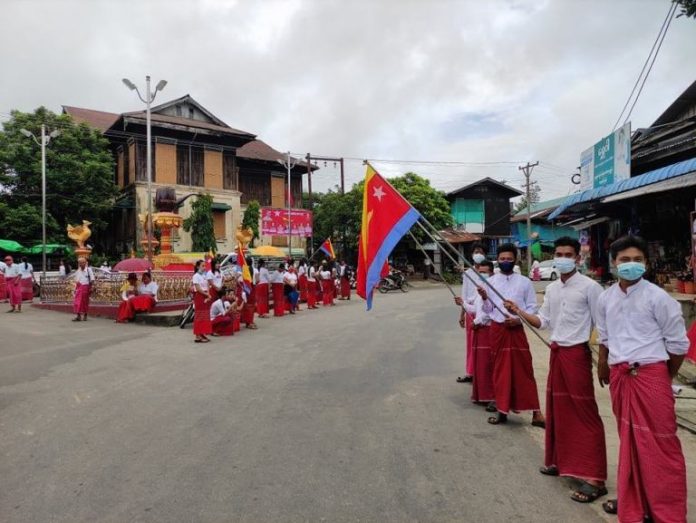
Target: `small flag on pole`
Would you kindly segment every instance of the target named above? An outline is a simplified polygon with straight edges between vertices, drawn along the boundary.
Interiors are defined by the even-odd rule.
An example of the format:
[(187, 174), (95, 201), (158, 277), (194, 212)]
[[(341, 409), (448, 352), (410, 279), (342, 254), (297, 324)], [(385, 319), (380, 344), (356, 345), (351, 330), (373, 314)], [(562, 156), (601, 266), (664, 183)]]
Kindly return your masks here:
[(362, 219), (358, 250), (357, 287), (357, 294), (367, 301), (367, 310), (371, 310), (373, 291), (388, 271), (387, 259), (395, 246), (421, 216), (417, 210), (385, 179), (368, 164), (364, 186)]
[(323, 252), (331, 259), (335, 259), (335, 253), (331, 242), (331, 238), (329, 236), (322, 244), (319, 249)]
[(238, 245), (237, 250), (237, 264), (240, 270), (242, 276), (243, 284), (243, 289), (248, 295), (251, 291), (252, 285), (252, 279), (250, 270), (245, 258), (242, 247)]

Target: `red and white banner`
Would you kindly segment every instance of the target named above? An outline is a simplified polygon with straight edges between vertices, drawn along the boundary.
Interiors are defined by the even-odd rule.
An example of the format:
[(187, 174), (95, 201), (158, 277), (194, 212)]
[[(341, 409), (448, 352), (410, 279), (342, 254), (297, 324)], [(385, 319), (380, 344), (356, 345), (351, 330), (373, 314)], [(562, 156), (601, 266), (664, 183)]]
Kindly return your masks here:
[[(312, 212), (308, 210), (296, 209), (291, 209), (289, 213), (287, 209), (267, 208), (261, 208), (262, 235), (285, 236), (289, 234), (293, 236), (308, 237), (312, 237)], [(290, 222), (290, 231), (288, 231), (288, 222)]]

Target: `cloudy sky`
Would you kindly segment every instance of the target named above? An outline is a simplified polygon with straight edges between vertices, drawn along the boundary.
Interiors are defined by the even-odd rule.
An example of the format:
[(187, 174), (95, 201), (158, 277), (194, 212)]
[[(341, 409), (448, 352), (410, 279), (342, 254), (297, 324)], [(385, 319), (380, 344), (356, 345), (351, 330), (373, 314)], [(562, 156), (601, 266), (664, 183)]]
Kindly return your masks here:
[[(158, 102), (189, 94), (233, 127), (253, 132), (279, 150), (347, 157), (347, 181), (355, 182), (364, 174), (360, 159), (432, 162), (415, 164), (375, 161), (376, 168), (389, 176), (412, 170), (430, 178), (435, 186), (448, 191), (486, 176), (521, 184), (516, 162), (541, 161), (535, 173), (545, 197), (562, 196), (573, 190), (568, 177), (578, 164), (580, 152), (611, 131), (669, 8), (669, 0), (350, 0), (137, 0), (3, 0), (0, 10), (4, 22), (0, 37), (0, 122), (11, 109), (30, 111), (42, 104), (58, 112), (62, 104), (118, 112), (140, 109), (140, 102), (119, 81), (125, 76), (142, 85), (146, 74), (169, 82)], [(696, 77), (696, 19), (675, 18), (632, 117), (633, 129), (649, 125)], [(337, 172), (330, 164), (316, 175), (316, 181), (323, 189), (337, 183)]]

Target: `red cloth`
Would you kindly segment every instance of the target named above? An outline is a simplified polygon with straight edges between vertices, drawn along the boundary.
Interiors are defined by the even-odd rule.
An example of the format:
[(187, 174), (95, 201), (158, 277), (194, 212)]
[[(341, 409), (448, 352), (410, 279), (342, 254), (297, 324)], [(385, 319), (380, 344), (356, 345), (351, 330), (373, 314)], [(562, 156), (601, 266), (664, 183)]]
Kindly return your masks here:
[(284, 292), (283, 294), (284, 287), (282, 283), (273, 283), (272, 286), (274, 306), (274, 316), (278, 317), (284, 315), (285, 311), (285, 305)]
[(233, 335), (233, 319), (229, 316), (218, 316), (211, 322), (213, 334), (214, 333), (221, 336), (229, 336)]
[(10, 305), (15, 306), (21, 306), (22, 302), (22, 296), (21, 285), (19, 281), (14, 279), (7, 281), (7, 291)]
[(471, 358), (467, 358), (467, 367), (470, 360), (471, 362), (473, 379), (471, 399), (475, 402), (489, 402), (495, 400), (493, 377), (494, 360), (494, 356), (490, 340), (490, 326), (482, 326), (477, 329), (473, 330)]
[(256, 310), (259, 315), (267, 315), (269, 312), (269, 284), (265, 283), (260, 283), (255, 286), (256, 302)]
[(20, 282), (21, 290), (21, 297), (23, 301), (33, 301), (33, 282), (32, 278), (21, 278)]
[(523, 326), (509, 328), (502, 324), (494, 322), (490, 325), (491, 343), (495, 354), (494, 373), (494, 381), (496, 404), (498, 411), (507, 414), (512, 411), (539, 410), (539, 402), (536, 382), (534, 377), (531, 354)]
[(233, 332), (239, 332), (241, 329), (241, 314), (238, 312), (232, 314), (232, 322)]
[(316, 281), (311, 281), (307, 280), (307, 290), (306, 294), (307, 298), (307, 303), (308, 307), (315, 307), (317, 299), (317, 288)]
[(345, 298), (350, 299), (351, 295), (350, 281), (346, 278), (341, 278), (340, 289), (340, 293), (342, 298)]
[(4, 274), (0, 273), (0, 300), (4, 300), (8, 299), (7, 290), (7, 286)]
[(595, 399), (591, 351), (586, 343), (569, 347), (560, 347), (554, 342), (551, 346), (549, 373), (547, 382), (546, 403), (545, 462), (546, 467), (556, 466), (560, 475), (588, 480), (605, 481), (607, 477), (607, 468), (605, 432)]
[(77, 283), (73, 304), (73, 310), (75, 314), (87, 314), (89, 305), (89, 297), (91, 286), (83, 284)]
[(304, 274), (298, 277), (298, 289), (300, 294), (300, 298), (299, 298), (301, 302), (308, 302), (308, 281), (307, 276)]
[(641, 366), (634, 370), (626, 362), (611, 367), (610, 388), (613, 411), (617, 421), (620, 442), (619, 449), (617, 482), (618, 516), (620, 522), (641, 522), (646, 514), (656, 522), (686, 522), (686, 503), (687, 497), (685, 460), (676, 431), (675, 401), (671, 387), (671, 378), (665, 361)]
[(206, 296), (198, 292), (196, 292), (194, 296), (194, 311), (193, 332), (195, 336), (204, 335), (212, 334), (212, 324), (210, 318), (210, 311), (211, 303), (206, 301)]
[(466, 342), (465, 351), (465, 372), (467, 376), (474, 376), (473, 352), (474, 340), (474, 335), (473, 324), (475, 317), (473, 314), (465, 313), (465, 344)]
[(132, 318), (131, 312), (132, 310), (130, 306), (130, 300), (121, 300), (118, 310), (116, 322), (123, 323), (127, 321)]
[(325, 306), (333, 305), (333, 301), (335, 289), (334, 283), (332, 279), (321, 279), (322, 299), (322, 304)]
[(689, 349), (686, 358), (692, 362), (692, 363), (696, 363), (696, 322), (693, 322), (688, 331), (687, 336), (690, 342)]
[(154, 307), (156, 303), (153, 296), (149, 295), (140, 295), (133, 297), (130, 301), (131, 305), (134, 312), (151, 312)]
[(245, 304), (242, 298), (243, 290), (241, 286), (238, 286), (237, 291), (238, 297), (238, 301), (242, 307), (240, 313), (240, 322), (248, 326), (254, 323), (254, 315), (256, 310), (255, 297), (255, 291), (252, 285)]

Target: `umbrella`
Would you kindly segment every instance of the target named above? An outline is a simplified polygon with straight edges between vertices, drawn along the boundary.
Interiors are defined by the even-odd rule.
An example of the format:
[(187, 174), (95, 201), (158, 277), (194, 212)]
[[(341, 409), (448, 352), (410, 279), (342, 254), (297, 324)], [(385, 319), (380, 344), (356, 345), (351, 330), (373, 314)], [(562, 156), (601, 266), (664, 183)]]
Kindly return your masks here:
[(286, 257), (286, 253), (282, 250), (276, 247), (267, 245), (265, 246), (261, 246), (257, 248), (251, 250), (251, 255), (259, 257), (267, 257), (282, 258)]
[(6, 240), (0, 239), (0, 251), (8, 253), (25, 253), (26, 249), (22, 245), (15, 241), (11, 240)]
[(128, 258), (119, 262), (113, 267), (112, 271), (117, 272), (145, 272), (151, 269), (152, 266), (148, 260), (143, 258)]
[[(49, 254), (54, 254), (58, 253), (63, 254), (69, 250), (68, 246), (60, 244), (46, 244), (46, 252)], [(43, 244), (32, 246), (28, 251), (31, 254), (42, 254), (43, 250)]]

